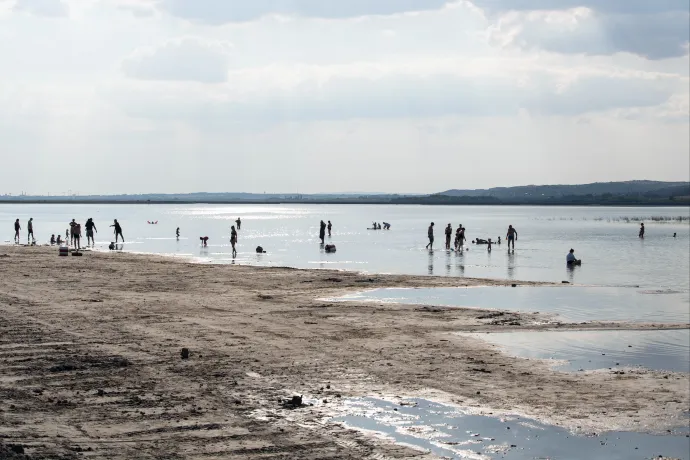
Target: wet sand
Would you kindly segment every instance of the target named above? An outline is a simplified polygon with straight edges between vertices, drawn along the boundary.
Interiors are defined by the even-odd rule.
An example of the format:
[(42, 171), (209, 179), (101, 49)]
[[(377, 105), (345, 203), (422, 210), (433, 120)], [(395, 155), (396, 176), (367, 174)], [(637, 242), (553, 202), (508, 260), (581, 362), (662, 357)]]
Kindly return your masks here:
[[(326, 419), (339, 412), (344, 398), (355, 396), (425, 397), (476, 409), (477, 413), (516, 413), (578, 431), (631, 430), (658, 432), (688, 423), (682, 412), (690, 405), (689, 374), (641, 371), (596, 371), (574, 374), (555, 372), (545, 363), (506, 356), (479, 340), (461, 336), (455, 332), (578, 328), (582, 325), (549, 324), (538, 314), (499, 313), (480, 310), (392, 304), (359, 304), (318, 300), (364, 289), (390, 287), (506, 286), (506, 281), (383, 275), (362, 275), (349, 272), (193, 264), (167, 258), (119, 253), (86, 253), (81, 257), (58, 257), (56, 248), (0, 246), (0, 456), (11, 445), (20, 445), (29, 458), (155, 458), (338, 459), (433, 458), (413, 450), (346, 429)], [(588, 323), (586, 329), (688, 327), (675, 325)], [(315, 405), (293, 408), (281, 403), (296, 394)], [(180, 359), (183, 346), (190, 350), (189, 360)]]

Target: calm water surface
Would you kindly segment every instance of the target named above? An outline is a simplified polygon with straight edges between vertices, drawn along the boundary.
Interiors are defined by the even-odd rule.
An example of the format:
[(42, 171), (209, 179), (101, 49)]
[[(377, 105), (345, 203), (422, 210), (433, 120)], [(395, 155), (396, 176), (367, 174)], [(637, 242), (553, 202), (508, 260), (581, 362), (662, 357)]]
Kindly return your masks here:
[[(646, 220), (647, 233), (644, 240), (637, 239), (638, 223), (618, 220), (625, 217), (689, 216), (690, 208), (526, 207), (462, 207), (440, 206), (341, 205), (35, 205), (0, 204), (0, 242), (8, 244), (12, 241), (14, 219), (19, 218), (22, 225), (22, 242), (26, 241), (26, 221), (33, 216), (36, 236), (41, 243), (48, 241), (52, 233), (64, 234), (72, 217), (83, 223), (92, 216), (98, 226), (97, 247), (104, 250), (112, 239), (112, 229), (107, 228), (115, 217), (121, 222), (127, 240), (123, 250), (184, 256), (208, 262), (357, 270), (368, 272), (503, 278), (519, 280), (570, 281), (574, 283), (688, 290), (690, 282), (690, 229), (688, 222), (656, 223)], [(505, 244), (488, 253), (486, 247), (470, 245), (462, 254), (443, 250), (443, 229), (447, 223), (466, 226), (468, 239), (504, 237), (510, 223), (520, 232), (515, 253), (510, 255)], [(333, 236), (326, 241), (337, 245), (337, 254), (325, 254), (318, 241), (318, 224), (321, 219), (333, 221)], [(229, 227), (237, 217), (242, 217), (238, 258), (232, 259), (229, 243)], [(571, 246), (584, 261), (582, 266), (569, 271), (563, 262)], [(432, 220), (436, 223), (436, 251), (425, 251), (427, 227)], [(391, 231), (369, 231), (372, 221), (392, 223)], [(199, 236), (210, 237), (208, 248), (200, 248)], [(268, 254), (256, 255), (256, 245), (262, 245)], [(175, 228), (180, 226), (182, 239), (175, 240)], [(148, 225), (146, 221), (158, 221), (158, 225)]]

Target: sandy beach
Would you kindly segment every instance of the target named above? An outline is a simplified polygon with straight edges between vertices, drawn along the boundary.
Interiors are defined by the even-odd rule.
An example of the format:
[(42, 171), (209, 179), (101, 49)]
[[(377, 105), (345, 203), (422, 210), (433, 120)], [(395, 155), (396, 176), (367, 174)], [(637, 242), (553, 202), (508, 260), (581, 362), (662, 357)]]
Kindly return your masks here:
[[(326, 459), (434, 458), (328, 421), (348, 397), (380, 395), (392, 398), (422, 396), (487, 413), (517, 413), (579, 431), (627, 430), (661, 432), (687, 422), (682, 413), (690, 404), (689, 375), (650, 371), (565, 373), (552, 370), (545, 362), (509, 357), (475, 339), (459, 336), (457, 332), (552, 329), (669, 328), (689, 325), (621, 324), (610, 323), (556, 324), (537, 314), (491, 314), (481, 310), (407, 305), (342, 303), (319, 300), (367, 289), (386, 287), (441, 287), (493, 285), (513, 289), (507, 281), (438, 277), (357, 274), (353, 272), (197, 264), (169, 258), (118, 253), (84, 252), (82, 257), (58, 257), (56, 248), (0, 246), (0, 458), (43, 458)], [(295, 408), (282, 402), (300, 394), (308, 404)], [(181, 359), (181, 348), (189, 349), (189, 359)]]

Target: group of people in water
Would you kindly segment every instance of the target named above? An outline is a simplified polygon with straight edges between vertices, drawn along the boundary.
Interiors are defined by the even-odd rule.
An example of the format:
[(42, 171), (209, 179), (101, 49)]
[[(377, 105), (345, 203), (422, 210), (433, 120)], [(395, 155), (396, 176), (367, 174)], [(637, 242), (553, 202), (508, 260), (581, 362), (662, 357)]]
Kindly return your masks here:
[[(463, 251), (466, 240), (465, 232), (466, 228), (461, 224), (455, 229), (455, 238), (451, 249), (451, 241), (453, 234), (452, 224), (449, 222), (444, 231), (445, 235), (445, 249), (450, 250)], [(514, 252), (515, 246), (515, 242), (518, 236), (517, 230), (511, 225), (509, 225), (506, 236), (508, 243), (508, 250), (511, 251), (511, 243)], [(493, 244), (502, 244), (500, 235), (495, 243), (491, 238), (485, 239), (477, 238), (471, 242), (474, 244), (483, 245), (487, 245), (487, 249), (490, 253)], [(433, 251), (434, 235), (434, 229), (435, 223), (431, 222), (428, 228), (427, 236), (429, 241), (425, 248)]]
[(385, 222), (383, 222), (383, 225), (377, 222), (373, 222), (372, 227), (368, 229), (371, 230), (390, 230), (391, 226), (389, 223)]

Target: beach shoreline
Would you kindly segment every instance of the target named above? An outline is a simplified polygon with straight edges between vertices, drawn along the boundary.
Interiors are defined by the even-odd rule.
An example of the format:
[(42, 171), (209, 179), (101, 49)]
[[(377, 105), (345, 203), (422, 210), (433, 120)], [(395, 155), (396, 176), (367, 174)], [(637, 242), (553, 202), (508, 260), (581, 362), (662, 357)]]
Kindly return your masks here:
[[(365, 274), (352, 271), (196, 263), (177, 258), (114, 252), (84, 252), (82, 257), (58, 257), (57, 248), (0, 246), (0, 388), (4, 404), (0, 409), (0, 443), (21, 445), (32, 458), (53, 458), (87, 452), (90, 458), (137, 458), (144, 455), (171, 458), (409, 458), (426, 458), (415, 451), (329, 423), (344, 398), (365, 396), (426, 397), (485, 413), (516, 413), (581, 432), (624, 430), (660, 433), (687, 423), (682, 414), (690, 403), (689, 375), (656, 371), (563, 373), (552, 370), (547, 363), (507, 356), (481, 342), (455, 333), (558, 329), (574, 330), (687, 328), (688, 324), (554, 323), (541, 314), (507, 313), (499, 319), (486, 317), (487, 310), (369, 302), (336, 302), (323, 299), (374, 288), (416, 287), (509, 286), (516, 281), (423, 276)], [(300, 394), (315, 405), (291, 409), (278, 401)], [(179, 357), (182, 347), (190, 350), (189, 360)], [(522, 286), (554, 283), (518, 282)]]

